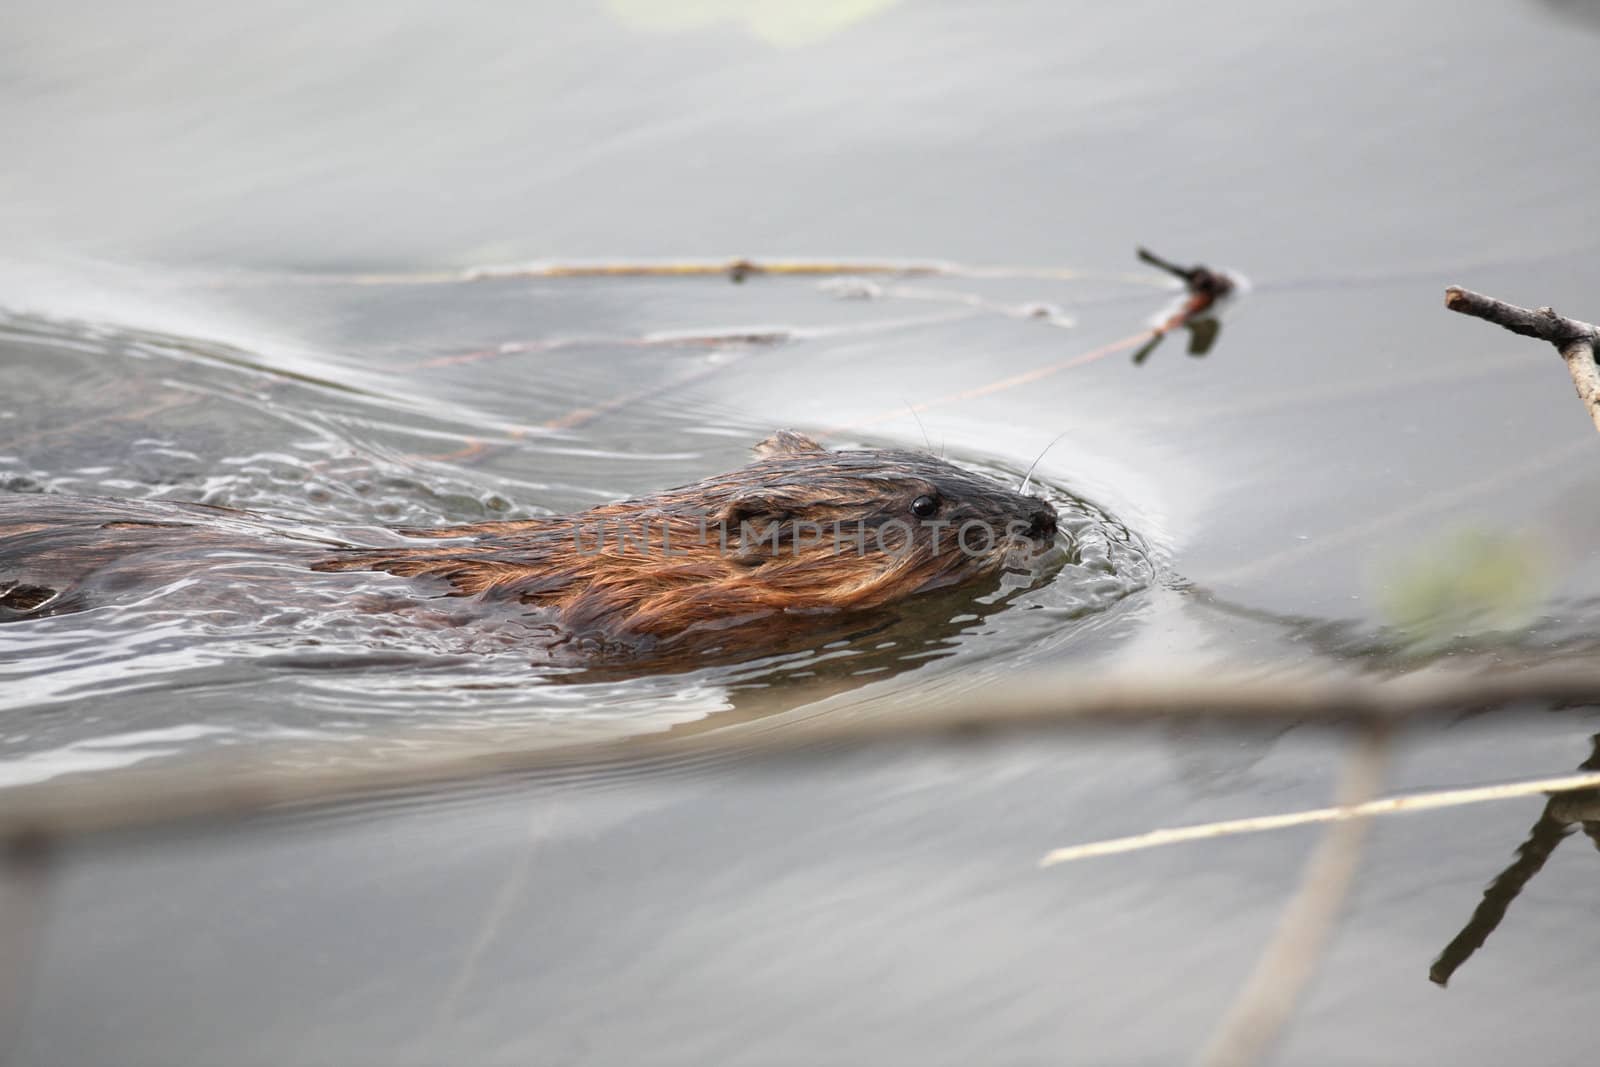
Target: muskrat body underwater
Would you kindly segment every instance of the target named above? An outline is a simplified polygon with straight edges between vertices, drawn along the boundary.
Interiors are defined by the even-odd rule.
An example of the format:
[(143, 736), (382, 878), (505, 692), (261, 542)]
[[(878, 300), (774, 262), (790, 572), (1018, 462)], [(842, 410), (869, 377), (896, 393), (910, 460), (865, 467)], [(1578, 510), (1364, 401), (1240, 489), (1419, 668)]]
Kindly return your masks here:
[(0, 497), (0, 621), (80, 611), (175, 583), (259, 582), (337, 572), (380, 572), (404, 580), (402, 597), (420, 604), (472, 597), (539, 618), (545, 652), (560, 660), (643, 659), (672, 652), (761, 650), (776, 629), (875, 608), (1034, 562), (1055, 543), (1057, 517), (1052, 505), (926, 454), (894, 450), (830, 450), (802, 435), (784, 430), (756, 446), (756, 460), (737, 470), (682, 487), (569, 515), (381, 532), (381, 543), (361, 544), (222, 507), (33, 495)]

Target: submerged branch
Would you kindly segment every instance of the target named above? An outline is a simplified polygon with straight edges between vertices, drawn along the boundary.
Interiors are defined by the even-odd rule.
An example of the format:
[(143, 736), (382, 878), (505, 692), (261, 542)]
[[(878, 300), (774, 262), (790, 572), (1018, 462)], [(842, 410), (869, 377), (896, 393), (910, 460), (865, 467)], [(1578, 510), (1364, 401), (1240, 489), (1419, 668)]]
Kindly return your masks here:
[(40, 947), (46, 915), (52, 857), (48, 841), (23, 835), (0, 843), (0, 1062), (6, 1062), (18, 1039), (27, 1005), (32, 993), (30, 982)]
[[(1339, 821), (1328, 830), (1303, 869), (1299, 886), (1284, 910), (1278, 926), (1237, 997), (1216, 1028), (1200, 1062), (1207, 1067), (1247, 1067), (1261, 1062), (1277, 1041), (1324, 954), (1359, 868), (1367, 827), (1365, 818), (1355, 817)], [(1389, 752), (1387, 731), (1371, 728), (1347, 758), (1336, 798), (1338, 806), (1351, 810), (1374, 797), (1380, 787)]]

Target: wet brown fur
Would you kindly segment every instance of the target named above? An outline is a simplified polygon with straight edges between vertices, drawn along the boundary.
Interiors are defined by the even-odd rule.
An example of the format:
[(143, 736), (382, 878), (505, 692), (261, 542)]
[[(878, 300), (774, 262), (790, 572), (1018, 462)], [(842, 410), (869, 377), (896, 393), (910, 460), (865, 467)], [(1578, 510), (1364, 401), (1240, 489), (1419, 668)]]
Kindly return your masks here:
[[(694, 637), (759, 644), (764, 627), (744, 624), (876, 608), (909, 596), (993, 574), (1020, 553), (1034, 553), (1053, 542), (1056, 512), (1047, 504), (925, 454), (899, 451), (831, 451), (801, 435), (782, 431), (757, 447), (757, 459), (738, 470), (658, 494), (595, 507), (575, 515), (401, 532), (393, 546), (367, 547), (322, 544), (270, 532), (250, 517), (224, 510), (103, 502), (93, 515), (71, 515), (64, 498), (31, 497), (32, 508), (0, 508), (0, 619), (10, 595), (15, 614), (50, 613), (83, 605), (28, 604), (31, 589), (61, 589), (69, 601), (74, 575), (93, 568), (133, 567), (158, 577), (195, 569), (197, 550), (216, 559), (269, 550), (277, 558), (302, 558), (313, 571), (377, 571), (420, 581), (435, 595), (514, 600), (549, 613), (567, 635), (598, 635), (608, 647), (683, 643)], [(998, 535), (989, 552), (962, 552), (955, 537), (963, 522), (984, 523)], [(946, 529), (925, 529), (911, 509), (920, 496), (934, 499)], [(909, 550), (900, 550), (902, 530), (915, 538)]]

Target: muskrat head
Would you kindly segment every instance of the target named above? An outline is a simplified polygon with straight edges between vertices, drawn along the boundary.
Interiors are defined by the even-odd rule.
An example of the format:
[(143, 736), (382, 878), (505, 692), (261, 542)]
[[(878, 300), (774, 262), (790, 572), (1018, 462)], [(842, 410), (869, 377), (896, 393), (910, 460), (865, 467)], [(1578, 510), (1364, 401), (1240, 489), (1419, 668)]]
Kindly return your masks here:
[[(656, 545), (659, 567), (629, 568), (628, 587), (640, 594), (617, 619), (623, 630), (664, 636), (688, 630), (722, 629), (774, 613), (817, 613), (865, 609), (995, 573), (1010, 564), (1028, 564), (1054, 544), (1057, 516), (1048, 501), (1019, 493), (928, 454), (896, 450), (831, 451), (805, 435), (783, 431), (757, 445), (755, 462), (730, 473), (650, 497), (592, 510), (582, 519), (642, 523), (647, 545)], [(615, 585), (603, 574), (595, 574), (586, 600), (595, 608), (617, 607)], [(667, 538), (650, 537), (651, 522), (668, 530)]]
[(954, 584), (997, 571), (1009, 562), (1023, 562), (1053, 544), (1058, 516), (1046, 500), (1014, 492), (996, 482), (927, 454), (896, 450), (830, 451), (805, 435), (784, 431), (757, 445), (757, 461), (728, 477), (733, 489), (719, 519), (736, 557), (757, 583), (788, 590), (809, 600), (794, 607), (862, 607)]

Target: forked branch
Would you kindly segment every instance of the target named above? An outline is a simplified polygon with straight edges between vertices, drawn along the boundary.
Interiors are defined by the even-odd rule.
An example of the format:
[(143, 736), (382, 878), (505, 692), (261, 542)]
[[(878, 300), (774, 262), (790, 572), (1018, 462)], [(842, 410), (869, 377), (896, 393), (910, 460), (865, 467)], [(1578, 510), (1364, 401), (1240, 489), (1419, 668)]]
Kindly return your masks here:
[(1566, 363), (1579, 397), (1587, 409), (1596, 427), (1600, 431), (1600, 368), (1596, 364), (1595, 355), (1600, 346), (1600, 328), (1590, 323), (1561, 316), (1548, 306), (1532, 310), (1518, 306), (1453, 285), (1446, 290), (1445, 301), (1447, 309), (1495, 323), (1517, 334), (1547, 341), (1555, 347)]

